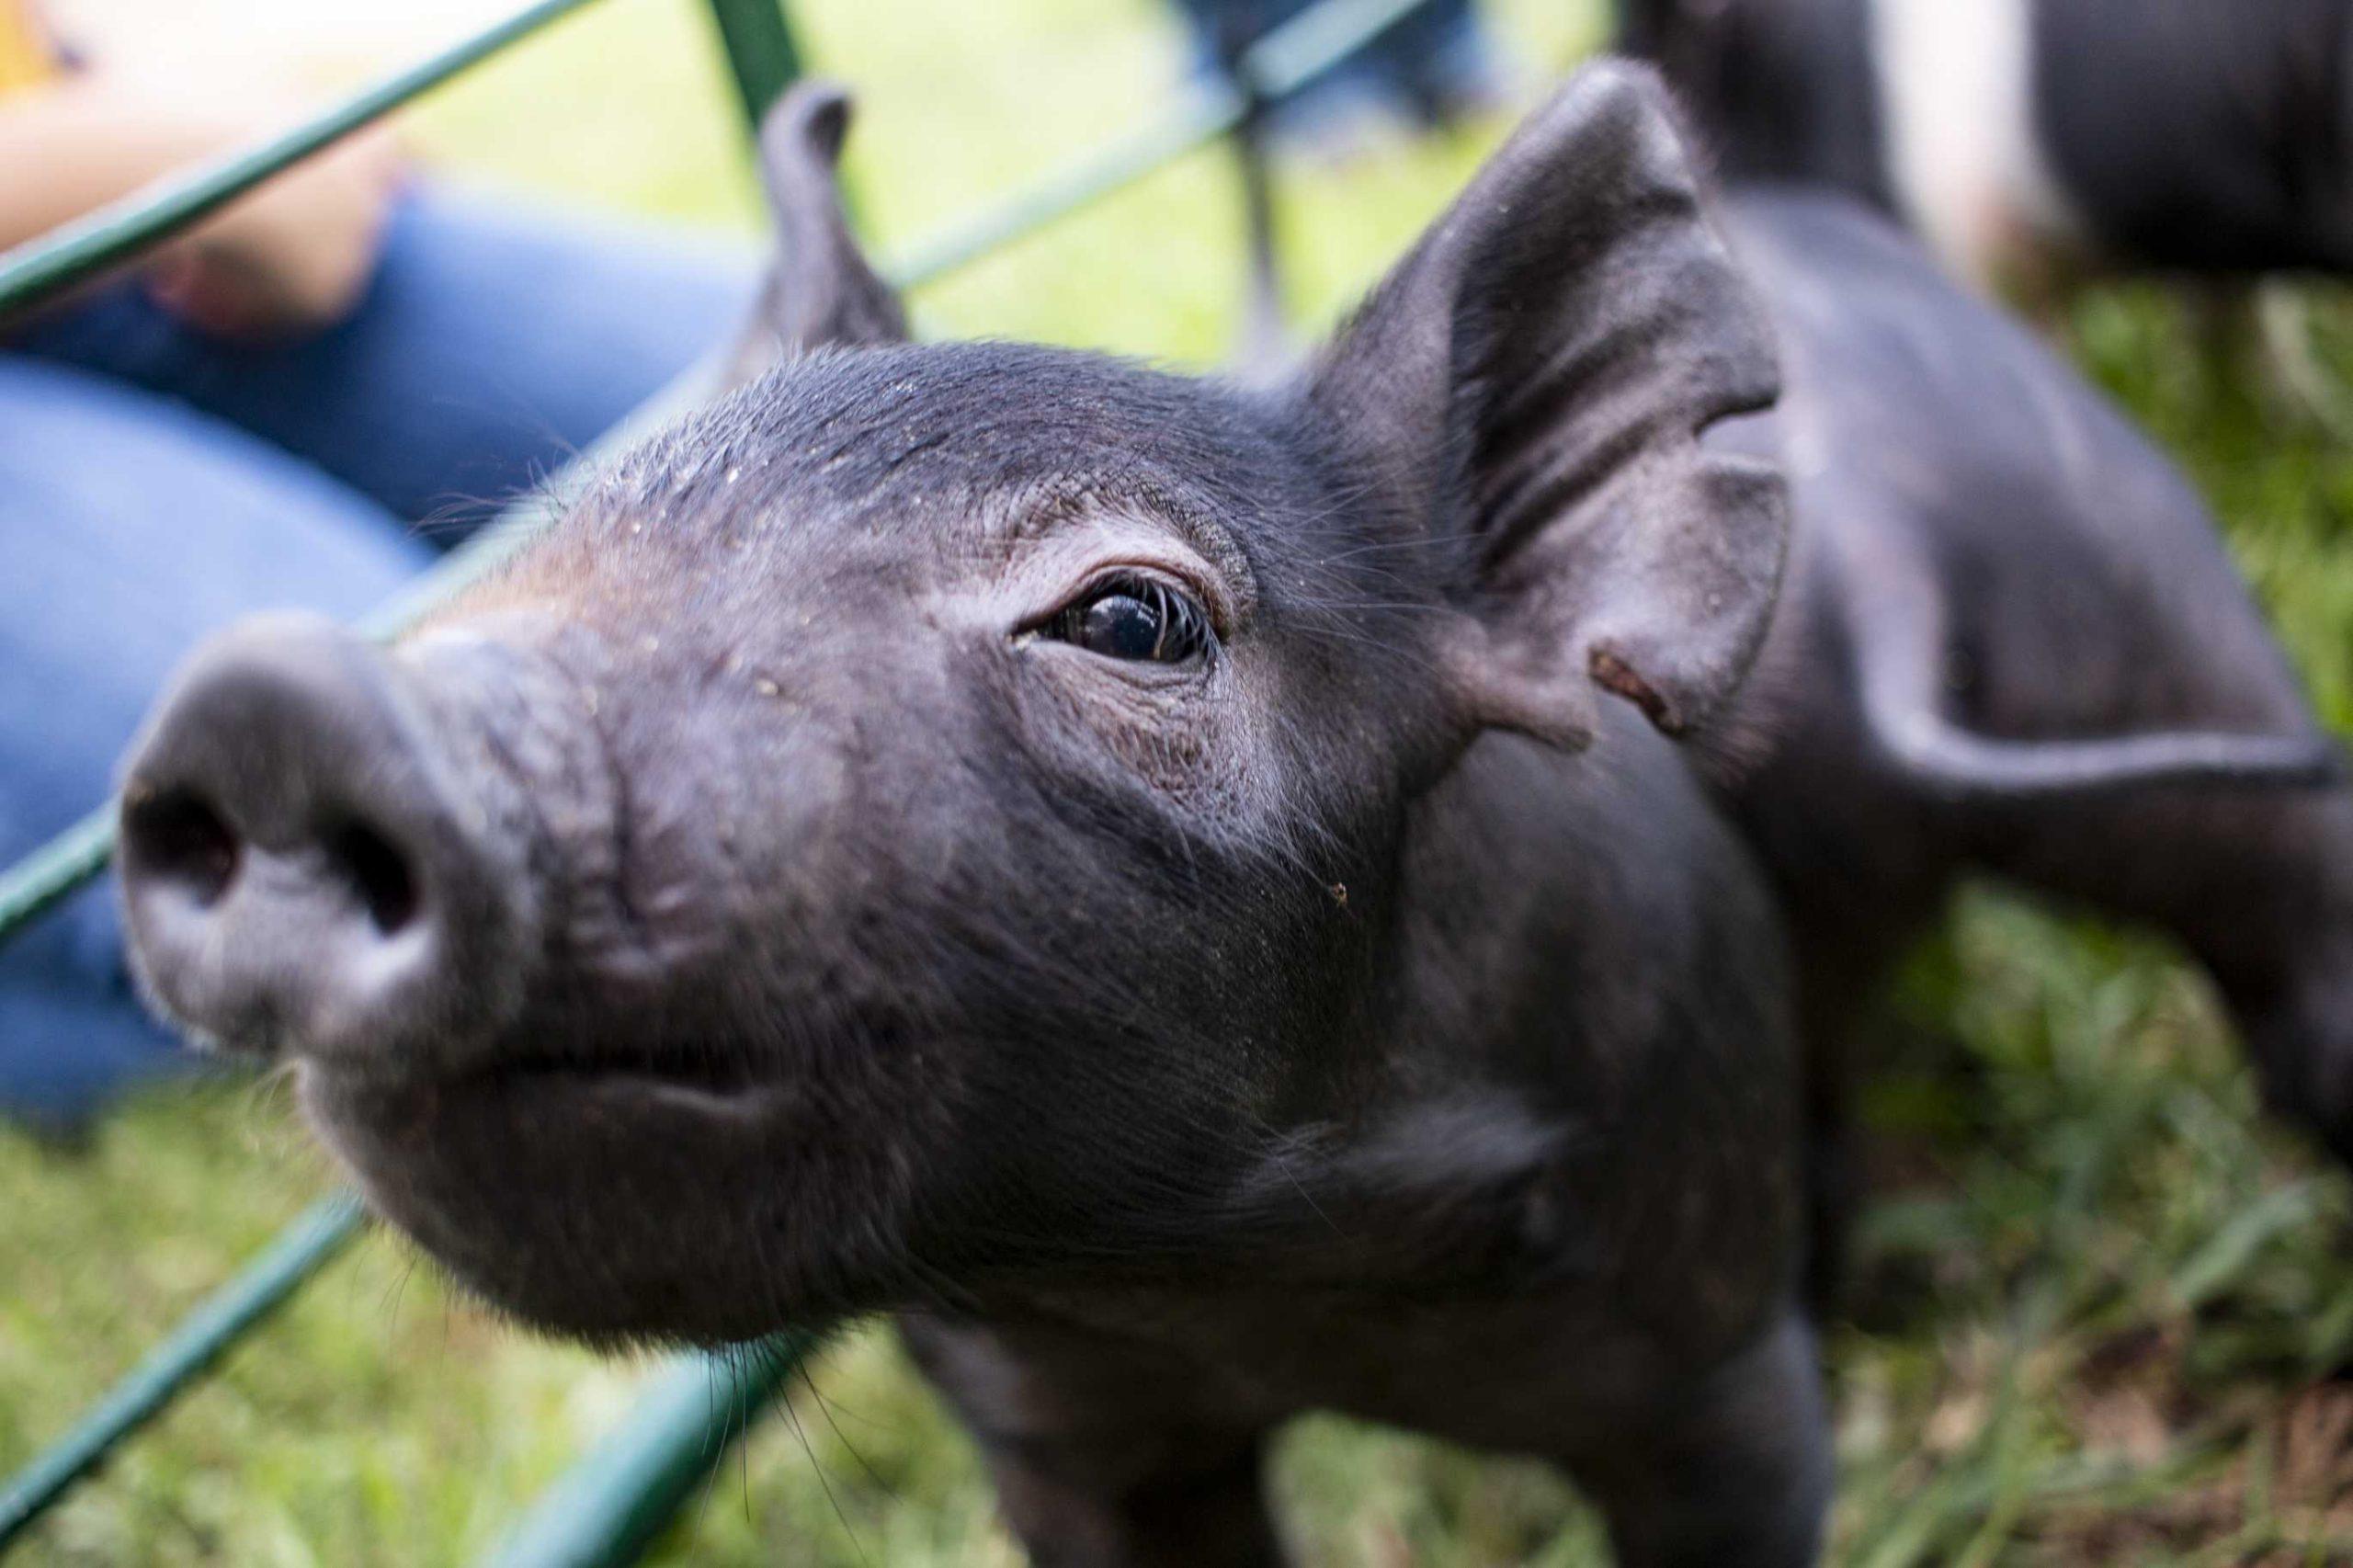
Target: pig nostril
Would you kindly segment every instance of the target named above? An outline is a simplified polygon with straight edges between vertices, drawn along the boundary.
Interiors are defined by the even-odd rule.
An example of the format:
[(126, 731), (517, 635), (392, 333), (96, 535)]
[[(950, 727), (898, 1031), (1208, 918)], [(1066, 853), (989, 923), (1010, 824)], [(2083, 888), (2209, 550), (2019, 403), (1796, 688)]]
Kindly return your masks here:
[(169, 790), (137, 802), (125, 813), (123, 827), (127, 848), (144, 876), (180, 886), (200, 908), (216, 902), (235, 876), (241, 855), (240, 840), (222, 816), (199, 796), (186, 790)]
[(324, 846), (331, 864), (358, 893), (378, 932), (388, 937), (396, 935), (416, 916), (423, 903), (416, 878), (404, 854), (381, 834), (360, 822), (347, 822), (327, 834)]

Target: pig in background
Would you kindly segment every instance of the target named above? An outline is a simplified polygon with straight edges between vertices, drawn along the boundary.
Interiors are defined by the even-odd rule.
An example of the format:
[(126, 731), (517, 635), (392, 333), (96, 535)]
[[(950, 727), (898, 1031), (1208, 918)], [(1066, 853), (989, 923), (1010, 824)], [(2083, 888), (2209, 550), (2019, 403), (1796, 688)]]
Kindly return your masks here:
[(2042, 295), (2087, 268), (2145, 269), (2212, 277), (2353, 272), (2353, 4), (2344, 0), (1618, 0), (1621, 47), (1665, 71), (1728, 177), (1829, 185), (1905, 219), (1955, 273), (1979, 287)]
[(124, 887), (142, 976), (167, 1010), (220, 1044), (296, 1062), (312, 1117), (381, 1210), (494, 1302), (585, 1336), (723, 1339), (888, 1309), (989, 1453), (1009, 1519), (1042, 1562), (1256, 1562), (1279, 1555), (1257, 1474), (1268, 1434), (1300, 1410), (1334, 1407), (1558, 1461), (1595, 1493), (1628, 1563), (1810, 1562), (1829, 1477), (1805, 1273), (1830, 1244), (1848, 1007), (1960, 872), (1988, 868), (2176, 929), (2223, 981), (2280, 1107), (2347, 1146), (2353, 800), (2199, 506), (2158, 457), (2029, 339), (1941, 283), (1901, 235), (1839, 198), (1749, 192), (1705, 204), (1647, 76), (1601, 67), (1532, 118), (1305, 372), (1259, 392), (1017, 345), (901, 346), (899, 312), (849, 244), (826, 179), (842, 106), (804, 89), (768, 140), (788, 248), (771, 331), (797, 358), (622, 462), (547, 540), (388, 655), (312, 622), (233, 631), (184, 671), (128, 767)]

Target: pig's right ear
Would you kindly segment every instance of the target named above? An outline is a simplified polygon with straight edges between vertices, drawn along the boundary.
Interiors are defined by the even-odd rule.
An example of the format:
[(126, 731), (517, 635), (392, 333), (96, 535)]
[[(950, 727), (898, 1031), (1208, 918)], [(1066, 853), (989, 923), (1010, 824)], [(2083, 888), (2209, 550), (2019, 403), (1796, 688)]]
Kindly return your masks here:
[(1384, 282), (1322, 358), (1305, 392), (1310, 408), (1392, 513), (1391, 527), (1437, 541), (1459, 613), (1447, 617), (1442, 659), (1468, 720), (1575, 747), (1592, 738), (1599, 688), (1632, 701), (1669, 734), (1699, 725), (1736, 689), (1758, 647), (1776, 594), (1788, 527), (1777, 471), (1701, 443), (1712, 424), (1770, 405), (1779, 392), (1777, 355), (1758, 302), (1711, 226), (1660, 85), (1639, 66), (1590, 66), (1522, 126)]
[(756, 313), (736, 355), (733, 380), (741, 383), (779, 361), (819, 348), (903, 342), (908, 335), (900, 301), (870, 266), (849, 231), (837, 184), (837, 164), (850, 121), (851, 103), (846, 90), (832, 83), (812, 80), (795, 85), (770, 109), (761, 128), (758, 159), (774, 221), (777, 252)]

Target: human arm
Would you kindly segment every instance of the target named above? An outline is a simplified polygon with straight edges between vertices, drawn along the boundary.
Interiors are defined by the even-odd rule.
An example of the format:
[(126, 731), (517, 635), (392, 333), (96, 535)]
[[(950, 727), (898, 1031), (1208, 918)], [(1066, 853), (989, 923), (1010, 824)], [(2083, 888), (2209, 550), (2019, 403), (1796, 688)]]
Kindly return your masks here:
[[(372, 131), (347, 140), (230, 205), (157, 254), (149, 269), (151, 285), (161, 302), (193, 324), (225, 337), (276, 336), (326, 326), (351, 309), (371, 276), (389, 205), (401, 178), (402, 160), (389, 134)], [(28, 240), (176, 172), (256, 139), (269, 124), (264, 116), (223, 95), (208, 97), (105, 74), (83, 74), (0, 100), (0, 166), (12, 172), (0, 184), (0, 247)]]

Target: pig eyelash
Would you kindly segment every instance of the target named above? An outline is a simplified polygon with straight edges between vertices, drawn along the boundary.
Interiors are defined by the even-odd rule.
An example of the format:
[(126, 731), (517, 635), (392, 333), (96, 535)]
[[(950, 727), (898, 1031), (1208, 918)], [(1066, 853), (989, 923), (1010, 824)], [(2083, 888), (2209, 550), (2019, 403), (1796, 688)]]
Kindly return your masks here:
[(1036, 634), (1106, 657), (1125, 662), (1173, 665), (1194, 662), (1209, 653), (1215, 639), (1207, 614), (1190, 595), (1158, 576), (1128, 570), (1095, 579), (1079, 597), (1035, 627)]

